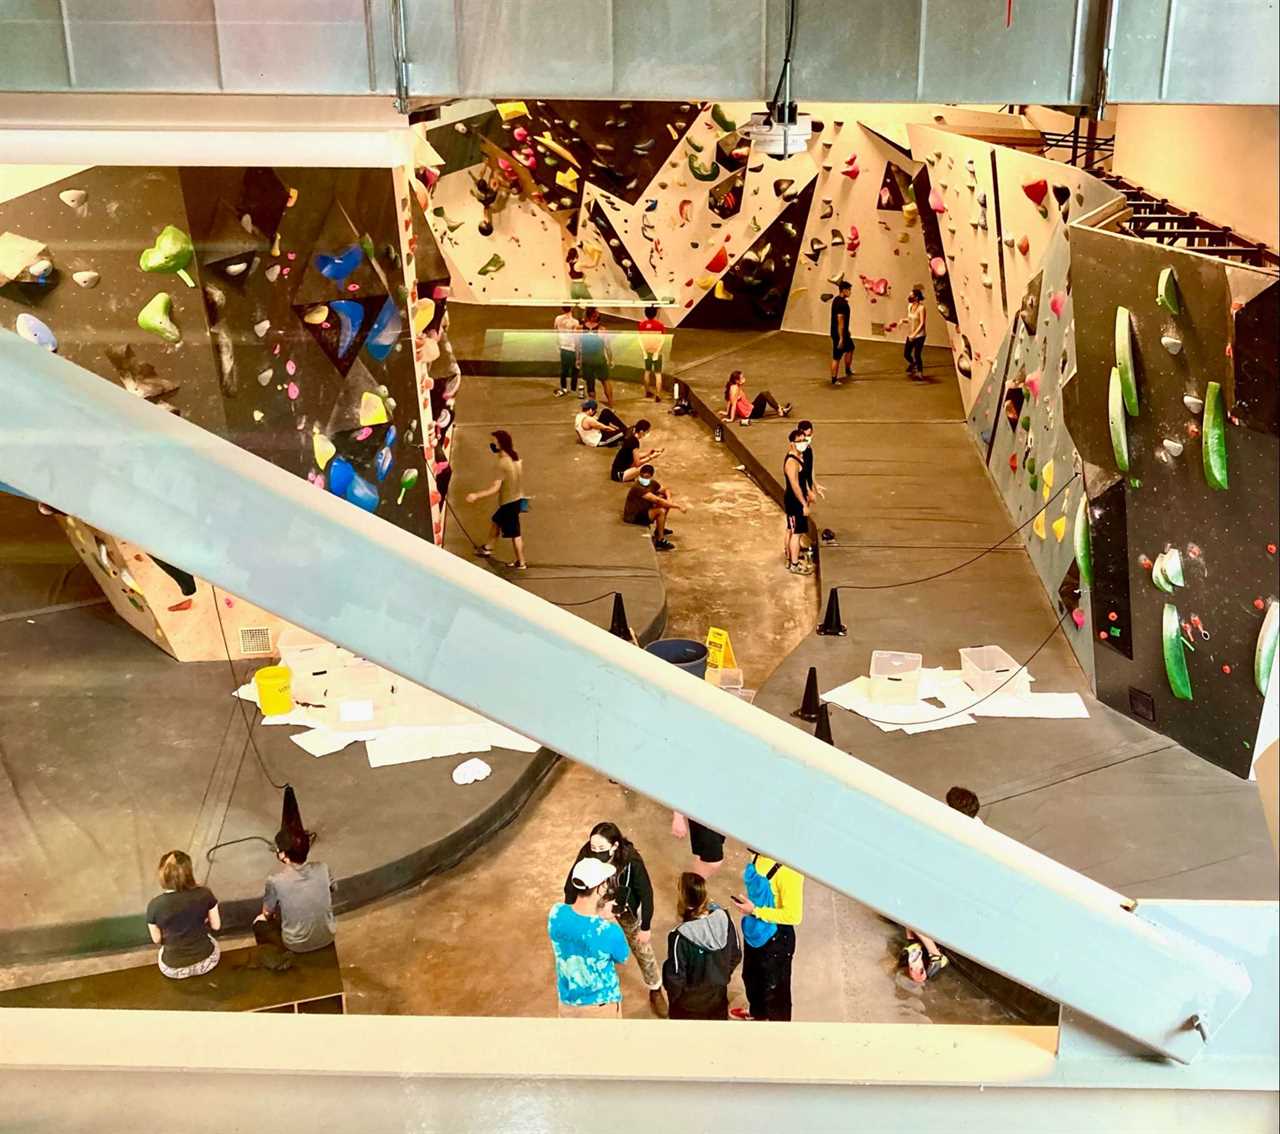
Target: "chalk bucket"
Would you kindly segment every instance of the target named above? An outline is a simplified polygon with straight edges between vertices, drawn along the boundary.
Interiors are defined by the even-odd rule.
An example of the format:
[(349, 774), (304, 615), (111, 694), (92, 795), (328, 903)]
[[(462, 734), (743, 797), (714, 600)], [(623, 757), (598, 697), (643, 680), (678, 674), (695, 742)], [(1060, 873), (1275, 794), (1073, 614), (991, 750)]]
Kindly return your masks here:
[(293, 707), (291, 691), (291, 671), (287, 666), (273, 665), (260, 668), (254, 674), (253, 680), (257, 689), (260, 709), (264, 716), (275, 716), (289, 713)]
[(645, 647), (646, 651), (679, 667), (699, 679), (705, 679), (708, 652), (705, 644), (692, 640), (675, 638), (657, 640)]

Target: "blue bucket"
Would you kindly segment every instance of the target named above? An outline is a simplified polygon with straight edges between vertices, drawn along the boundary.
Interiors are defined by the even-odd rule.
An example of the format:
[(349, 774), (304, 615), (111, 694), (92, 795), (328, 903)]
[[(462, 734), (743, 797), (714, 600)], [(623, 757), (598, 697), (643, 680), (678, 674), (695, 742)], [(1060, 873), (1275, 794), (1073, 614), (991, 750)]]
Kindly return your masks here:
[(677, 666), (700, 680), (705, 678), (708, 652), (705, 644), (692, 640), (675, 638), (657, 640), (645, 647), (646, 651)]

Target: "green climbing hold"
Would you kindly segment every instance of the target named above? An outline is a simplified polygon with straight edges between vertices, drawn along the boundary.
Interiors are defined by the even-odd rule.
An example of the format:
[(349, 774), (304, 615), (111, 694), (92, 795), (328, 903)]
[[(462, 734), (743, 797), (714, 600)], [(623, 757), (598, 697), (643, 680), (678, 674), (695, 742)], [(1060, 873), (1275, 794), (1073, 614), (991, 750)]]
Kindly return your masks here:
[(1029, 456), (1026, 461), (1026, 466), (1029, 472), (1034, 474), (1036, 471), (1036, 460), (1034, 456)]
[(1110, 374), (1108, 397), (1108, 411), (1111, 440), (1118, 470), (1122, 472), (1129, 471), (1130, 462), (1125, 412), (1120, 374), (1118, 367), (1112, 367)]
[(377, 263), (377, 258), (376, 249), (372, 239), (367, 233), (361, 235), (359, 241), (359, 245), (371, 263)]
[(1143, 483), (1140, 478), (1134, 477), (1129, 480), (1129, 487), (1135, 490), (1142, 488)]
[(1133, 357), (1130, 312), (1126, 307), (1117, 307), (1115, 327), (1115, 348), (1116, 370), (1119, 374), (1125, 409), (1129, 415), (1135, 417), (1139, 415), (1139, 405)]
[(172, 225), (166, 225), (160, 232), (152, 246), (141, 253), (139, 263), (142, 270), (148, 272), (177, 272), (187, 267), (193, 258), (194, 250), (190, 237), (180, 229)]
[(1165, 561), (1166, 557), (1163, 553), (1154, 560), (1151, 571), (1151, 578), (1154, 585), (1160, 590), (1166, 593), (1173, 593), (1173, 585), (1168, 578), (1165, 572)]
[(728, 117), (719, 103), (715, 103), (711, 109), (711, 117), (715, 124), (723, 131), (727, 133), (733, 132), (737, 129), (736, 122)]
[(1092, 589), (1093, 571), (1090, 529), (1088, 519), (1088, 500), (1086, 495), (1082, 493), (1078, 506), (1075, 520), (1074, 537), (1075, 552), (1082, 590), (1086, 591)]
[(1185, 579), (1183, 569), (1183, 564), (1180, 550), (1176, 548), (1170, 548), (1163, 553), (1163, 568), (1165, 576), (1173, 585), (1180, 587), (1185, 586)]
[(1029, 478), (1029, 488), (1032, 493), (1038, 491), (1040, 482), (1038, 475), (1032, 474)]
[(1259, 693), (1266, 695), (1272, 669), (1276, 660), (1278, 643), (1280, 639), (1280, 602), (1271, 599), (1258, 636), (1255, 649), (1254, 668), (1255, 685)]
[(1202, 428), (1202, 448), (1205, 477), (1210, 487), (1216, 490), (1227, 490), (1229, 486), (1223, 400), (1219, 383), (1210, 381), (1206, 389)]
[(171, 296), (165, 292), (159, 292), (142, 308), (137, 317), (137, 325), (143, 330), (156, 335), (168, 343), (179, 343), (182, 337), (181, 331), (171, 318), (172, 302)]
[(683, 140), (694, 153), (701, 154), (704, 150), (704, 146), (692, 137), (692, 136), (688, 136)]
[(1162, 635), (1163, 641), (1163, 653), (1166, 675), (1175, 698), (1187, 701), (1193, 700), (1191, 684), (1186, 660), (1181, 628), (1181, 622), (1176, 606), (1167, 602), (1163, 609)]
[(1157, 294), (1157, 305), (1175, 316), (1181, 313), (1175, 274), (1173, 267), (1166, 267), (1160, 271)]
[(1031, 424), (1031, 418), (1028, 413), (1021, 418), (1020, 427), (1025, 430), (1030, 430)]
[(505, 261), (499, 254), (494, 253), (477, 272), (477, 275), (482, 276), (493, 274), (502, 269), (505, 265)]
[(709, 182), (717, 180), (720, 175), (720, 166), (713, 159), (707, 168), (700, 164), (695, 153), (688, 154), (688, 165), (691, 173), (698, 181)]

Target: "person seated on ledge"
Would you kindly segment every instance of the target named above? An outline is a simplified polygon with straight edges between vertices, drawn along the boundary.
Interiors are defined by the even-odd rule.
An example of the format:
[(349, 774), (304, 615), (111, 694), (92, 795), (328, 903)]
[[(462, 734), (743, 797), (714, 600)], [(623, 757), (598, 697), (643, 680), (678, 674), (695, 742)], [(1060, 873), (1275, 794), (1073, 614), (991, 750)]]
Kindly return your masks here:
[(335, 884), (325, 863), (309, 862), (310, 838), (305, 832), (293, 833), (282, 828), (275, 836), (276, 856), (283, 868), (266, 879), (262, 910), (253, 923), (254, 938), (262, 949), (263, 963), (269, 968), (288, 968), (288, 953), (307, 953), (327, 947), (335, 940), (336, 923), (332, 907), (332, 894)]
[[(906, 934), (908, 943), (901, 955), (901, 963), (911, 980), (917, 983), (923, 983), (940, 973), (950, 962), (932, 938), (918, 931), (908, 928)], [(945, 798), (948, 806), (981, 824), (978, 814), (980, 806), (979, 799), (973, 791), (962, 786), (953, 786), (948, 791)]]
[(666, 537), (670, 534), (666, 525), (669, 512), (673, 510), (687, 512), (689, 507), (675, 503), (673, 495), (654, 479), (654, 468), (650, 463), (638, 468), (638, 474), (628, 493), (624, 503), (623, 522), (654, 528), (654, 546), (657, 551), (668, 551), (676, 546)]
[(651, 429), (651, 423), (646, 419), (640, 419), (632, 428), (627, 431), (614, 457), (611, 468), (611, 479), (620, 483), (629, 483), (638, 476), (641, 466), (662, 454), (664, 450), (659, 448), (652, 448), (641, 452), (640, 445)]
[(790, 403), (781, 406), (769, 391), (762, 391), (756, 394), (753, 400), (748, 400), (745, 376), (741, 370), (734, 370), (729, 376), (724, 393), (726, 407), (723, 418), (730, 423), (737, 419), (742, 427), (750, 425), (751, 421), (763, 418), (770, 408), (781, 417), (788, 417), (792, 408)]
[(581, 443), (590, 447), (607, 447), (617, 445), (623, 440), (627, 427), (620, 417), (610, 408), (599, 409), (597, 401), (593, 399), (586, 399), (581, 404), (580, 411), (574, 416), (574, 427)]
[(158, 880), (164, 892), (148, 902), (145, 916), (152, 942), (162, 946), (158, 955), (158, 967), (165, 977), (177, 980), (203, 975), (211, 971), (220, 961), (220, 947), (208, 930), (216, 932), (222, 927), (216, 898), (209, 889), (196, 884), (190, 858), (185, 852), (173, 850), (163, 855), (158, 867)]

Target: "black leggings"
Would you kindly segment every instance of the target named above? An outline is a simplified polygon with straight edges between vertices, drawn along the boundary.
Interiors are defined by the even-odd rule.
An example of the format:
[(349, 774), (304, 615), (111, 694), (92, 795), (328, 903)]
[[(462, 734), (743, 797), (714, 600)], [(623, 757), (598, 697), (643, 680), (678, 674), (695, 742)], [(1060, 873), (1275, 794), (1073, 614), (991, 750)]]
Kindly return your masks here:
[(607, 407), (603, 407), (594, 415), (600, 424), (617, 428), (625, 432), (628, 427), (616, 413), (611, 409)]
[(922, 372), (923, 365), (922, 360), (923, 349), (925, 344), (925, 337), (921, 336), (917, 338), (908, 338), (904, 345), (904, 357), (910, 370), (917, 372)]
[(780, 412), (780, 405), (769, 391), (760, 391), (754, 398), (750, 415), (753, 420), (762, 418), (765, 414), (767, 408), (771, 408), (776, 412)]
[(757, 947), (746, 944), (744, 949), (743, 980), (751, 1016), (756, 1020), (790, 1021), (792, 1016), (791, 977), (796, 938), (794, 927), (782, 924), (764, 945)]

